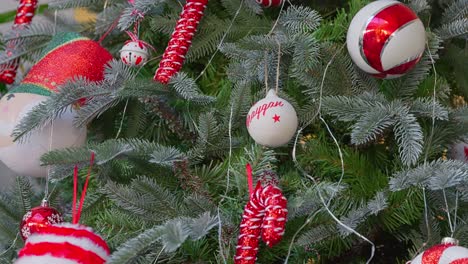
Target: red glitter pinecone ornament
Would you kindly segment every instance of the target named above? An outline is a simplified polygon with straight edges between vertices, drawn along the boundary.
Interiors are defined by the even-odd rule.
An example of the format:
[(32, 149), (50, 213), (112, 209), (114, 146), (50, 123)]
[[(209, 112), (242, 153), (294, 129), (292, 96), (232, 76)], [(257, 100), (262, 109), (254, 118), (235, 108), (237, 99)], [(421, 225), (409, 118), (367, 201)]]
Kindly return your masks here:
[[(33, 17), (36, 9), (38, 1), (36, 0), (20, 0), (17, 10), (17, 12), (12, 29), (14, 30), (23, 25), (27, 25), (31, 23)], [(16, 73), (20, 60), (16, 59), (8, 63), (0, 65), (0, 81), (7, 84), (11, 84), (15, 81)], [(6, 43), (6, 51), (7, 56), (11, 56), (12, 52), (16, 45), (15, 41), (10, 41)]]
[(193, 37), (197, 29), (197, 27), (203, 15), (208, 0), (188, 0), (181, 14), (171, 38), (165, 51), (159, 66), (153, 79), (164, 84), (168, 83), (173, 75), (180, 71), (191, 43)]
[(21, 237), (25, 240), (32, 234), (36, 233), (45, 227), (54, 224), (62, 223), (63, 221), (62, 215), (54, 208), (50, 207), (47, 201), (43, 200), (40, 206), (34, 208), (27, 212), (24, 216), (20, 225), (20, 231)]
[[(250, 199), (245, 207), (240, 227), (240, 232), (236, 249), (235, 264), (254, 264), (256, 260), (257, 256), (259, 240), (261, 235), (263, 241), (270, 247), (276, 245), (282, 238), (284, 234), (287, 217), (287, 199), (283, 196), (282, 192), (277, 186), (270, 183), (263, 187), (260, 181), (256, 185), (255, 191), (251, 192)], [(251, 170), (249, 165), (247, 170), (251, 183)]]

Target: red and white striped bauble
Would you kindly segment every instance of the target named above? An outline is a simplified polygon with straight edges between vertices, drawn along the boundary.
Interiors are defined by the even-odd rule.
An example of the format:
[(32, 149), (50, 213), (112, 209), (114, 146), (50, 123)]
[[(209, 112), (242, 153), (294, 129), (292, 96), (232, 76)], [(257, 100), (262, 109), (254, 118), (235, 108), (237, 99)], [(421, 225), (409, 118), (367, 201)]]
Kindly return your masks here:
[(360, 10), (354, 17), (348, 29), (347, 36), (347, 47), (350, 55), (355, 64), (364, 71), (378, 78), (395, 78), (403, 75), (413, 68), (419, 61), (424, 51), (426, 38), (424, 25), (414, 12), (408, 7), (398, 1), (392, 0), (378, 0), (370, 3)]
[(256, 2), (266, 7), (277, 6), (281, 5), (283, 2), (283, 0), (256, 0)]
[(432, 247), (420, 254), (413, 260), (409, 264), (468, 264), (468, 249), (457, 245), (458, 241), (452, 238), (444, 238), (441, 244)]
[(110, 252), (108, 245), (99, 235), (95, 234), (91, 228), (82, 225), (66, 223), (53, 225), (48, 226), (29, 236), (24, 247), (19, 253), (19, 257), (13, 264), (104, 264), (108, 259)]

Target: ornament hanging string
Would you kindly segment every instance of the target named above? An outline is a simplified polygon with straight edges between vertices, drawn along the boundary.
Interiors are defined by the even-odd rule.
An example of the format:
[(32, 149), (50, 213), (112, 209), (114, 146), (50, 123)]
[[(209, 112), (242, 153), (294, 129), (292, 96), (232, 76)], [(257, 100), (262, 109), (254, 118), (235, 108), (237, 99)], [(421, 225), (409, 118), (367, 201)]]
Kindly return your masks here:
[(118, 16), (113, 22), (109, 28), (100, 38), (97, 42), (100, 44), (101, 44), (104, 39), (117, 27), (119, 21), (121, 16)]
[[(428, 138), (428, 145), (430, 146), (432, 143), (435, 127), (435, 111), (437, 102), (436, 99), (437, 74), (435, 66), (435, 62), (432, 55), (428, 42), (426, 42), (427, 51), (431, 62), (434, 74), (434, 82), (432, 94), (432, 102), (431, 125), (431, 131)], [(424, 212), (425, 226), (427, 234), (427, 239), (415, 253), (413, 258), (421, 252), (431, 239), (431, 230), (428, 217), (428, 204), (426, 196), (426, 190), (425, 186), (422, 186), (423, 197), (424, 207)], [(424, 155), (423, 168), (426, 169), (429, 151), (426, 151)], [(449, 220), (449, 227), (451, 231), (453, 237), (453, 230), (452, 226)], [(450, 220), (449, 210), (447, 204), (447, 213)], [(445, 191), (443, 191), (444, 199), (446, 199), (445, 195)]]
[[(47, 170), (46, 174), (45, 183), (44, 196), (43, 201), (48, 201), (49, 197), (49, 187), (50, 175), (50, 171), (51, 165), (47, 165)], [(50, 152), (52, 150), (54, 130), (54, 120), (52, 120), (50, 130), (51, 128), (49, 139), (49, 147), (48, 151)]]
[[(45, 185), (43, 203), (48, 201), (49, 199), (49, 187), (50, 175), (51, 165), (47, 165), (47, 168), (45, 180)], [(54, 119), (52, 119), (51, 122), (51, 128), (49, 139), (49, 146), (48, 151), (51, 152), (53, 144), (54, 130)], [(54, 26), (53, 31), (55, 36), (57, 24), (57, 10), (55, 10), (54, 15)]]
[[(154, 51), (156, 51), (156, 49), (150, 44), (146, 42), (139, 39), (137, 35), (137, 33), (133, 33), (129, 31), (124, 31), (129, 35), (130, 39), (131, 40), (128, 40), (124, 43), (126, 44), (130, 42), (137, 42), (140, 47), (146, 46)], [(137, 30), (136, 27), (135, 30)]]
[(237, 10), (226, 31), (222, 37), (214, 52), (211, 56), (203, 70), (200, 73), (194, 80), (196, 81), (203, 76), (206, 71), (211, 64), (214, 58), (220, 49), (225, 40), (227, 36), (231, 31), (232, 25), (233, 27), (234, 22), (240, 13), (241, 8), (242, 9), (244, 2), (244, 0), (241, 0), (241, 1)]
[[(426, 45), (429, 57), (431, 61), (432, 68), (434, 73), (434, 81), (432, 99), (432, 106), (431, 127), (431, 131), (428, 143), (429, 147), (432, 143), (435, 127), (435, 121), (436, 117), (435, 113), (437, 104), (436, 95), (437, 77), (438, 77), (434, 59), (428, 43), (426, 41)], [(451, 232), (451, 238), (455, 232), (456, 224), (458, 201), (458, 192), (456, 193), (455, 204), (455, 209), (453, 223), (451, 220), (450, 209), (448, 205), (445, 189), (442, 189), (444, 199), (446, 207), (446, 211), (450, 230)], [(424, 168), (427, 163), (428, 151), (426, 151), (424, 161)], [(427, 216), (428, 205), (425, 203), (425, 215)], [(429, 224), (426, 219), (426, 227), (429, 231)]]
[[(101, 44), (104, 39), (117, 27), (119, 21), (122, 16), (122, 12), (113, 22), (109, 28), (101, 37), (97, 42)], [(131, 14), (133, 16), (139, 16), (136, 20), (134, 25), (134, 29), (135, 35), (138, 35), (138, 30), (140, 21), (144, 19), (144, 14), (138, 10), (134, 9)], [(128, 0), (128, 4), (134, 5), (134, 0)], [(105, 1), (104, 5), (104, 9), (108, 8), (107, 7), (107, 1)], [(127, 34), (129, 33), (126, 30)], [(151, 47), (151, 48), (155, 49), (152, 47)]]
[(276, 41), (278, 45), (277, 65), (276, 72), (276, 85), (275, 90), (276, 88), (276, 94), (278, 94), (279, 87), (280, 71), (281, 52), (281, 44), (279, 40), (277, 38)]
[[(218, 235), (219, 251), (224, 264), (228, 264), (224, 252), (224, 247), (222, 241), (222, 224), (220, 208), (228, 194), (230, 183), (231, 164), (233, 144), (232, 143), (232, 132), (233, 110), (233, 105), (232, 103), (230, 109), (229, 126), (228, 131), (229, 143), (228, 166), (227, 172), (226, 183), (226, 188), (224, 194), (219, 202), (217, 207), (218, 229)], [(217, 46), (217, 48), (210, 58), (207, 64), (195, 80), (196, 82), (204, 74), (212, 62), (215, 56), (224, 42), (241, 10), (245, 0), (241, 0), (239, 7), (236, 12), (220, 42)], [(270, 33), (274, 30), (278, 22), (280, 17), (278, 17)], [(200, 130), (199, 129), (195, 121), (191, 118), (193, 123), (196, 130)], [(267, 66), (265, 63), (265, 69), (266, 77), (267, 79)], [(282, 12), (284, 5), (284, 1), (281, 7), (280, 14)], [(268, 80), (266, 79), (266, 88), (268, 84)], [(253, 186), (249, 188), (253, 190)], [(253, 185), (252, 182), (249, 186)], [(265, 51), (265, 57), (267, 54)], [(249, 192), (252, 193), (252, 191)]]
[[(332, 194), (327, 202), (325, 200), (320, 189), (318, 187), (318, 183), (315, 178), (308, 174), (302, 167), (299, 163), (297, 159), (297, 146), (299, 136), (306, 127), (312, 123), (314, 119), (318, 116), (319, 120), (324, 124), (326, 128), (328, 133), (332, 138), (334, 142), (337, 147), (340, 159), (341, 165), (341, 174), (340, 178), (338, 182), (338, 186), (340, 185), (344, 177), (344, 160), (341, 148), (336, 138), (325, 120), (321, 115), (321, 111), (323, 96), (323, 89), (325, 80), (328, 70), (334, 59), (342, 50), (345, 44), (343, 44), (340, 49), (335, 52), (326, 66), (323, 74), (319, 91), (319, 101), (317, 111), (313, 118), (301, 127), (298, 131), (295, 138), (292, 154), (293, 161), (297, 169), (306, 177), (312, 181), (314, 185), (317, 189), (317, 193), (319, 197), (320, 201), (324, 207), (325, 211), (330, 215), (335, 222), (348, 231), (354, 234), (371, 245), (371, 252), (370, 256), (366, 262), (368, 264), (372, 261), (375, 253), (375, 244), (370, 240), (366, 237), (354, 229), (345, 224), (340, 220), (336, 216), (330, 209), (329, 206), (334, 196), (334, 193)], [(289, 251), (286, 260), (285, 264), (289, 258), (291, 251)], [(295, 237), (301, 229), (299, 229), (294, 236)], [(291, 244), (295, 241), (292, 239)]]
[(84, 186), (83, 187), (81, 194), (79, 206), (80, 207), (76, 208), (77, 201), (78, 179), (78, 167), (76, 164), (74, 168), (73, 182), (74, 190), (73, 188), (72, 215), (72, 223), (74, 224), (78, 224), (80, 219), (84, 202), (86, 194), (88, 187), (90, 177), (93, 165), (94, 164), (95, 154), (93, 151), (91, 154), (90, 165), (87, 174)]
[(265, 90), (265, 94), (268, 94), (269, 87), (268, 86), (268, 62), (267, 64), (268, 54), (266, 50), (265, 49), (264, 56), (264, 62), (265, 60), (264, 69), (264, 76)]

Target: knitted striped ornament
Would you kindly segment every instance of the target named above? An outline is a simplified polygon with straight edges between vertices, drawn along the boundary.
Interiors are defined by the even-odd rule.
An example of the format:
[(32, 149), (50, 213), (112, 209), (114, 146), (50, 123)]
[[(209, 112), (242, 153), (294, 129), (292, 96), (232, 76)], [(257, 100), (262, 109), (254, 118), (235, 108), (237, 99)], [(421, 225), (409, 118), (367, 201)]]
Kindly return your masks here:
[(155, 80), (165, 84), (169, 82), (173, 75), (180, 71), (191, 43), (201, 19), (202, 19), (208, 0), (187, 0), (173, 33), (154, 77)]
[[(261, 238), (271, 248), (279, 242), (284, 234), (287, 217), (287, 199), (283, 196), (282, 192), (276, 185), (267, 184), (264, 188), (259, 180), (256, 187), (255, 191), (251, 191), (250, 199), (245, 207), (240, 227), (240, 232), (236, 249), (236, 255), (234, 259), (234, 264), (255, 264), (257, 256), (259, 240)], [(251, 180), (251, 169), (248, 164), (247, 168), (249, 180), (249, 189)]]
[(95, 234), (91, 228), (77, 224), (64, 223), (62, 224), (52, 225), (48, 226), (33, 234), (28, 238), (24, 247), (19, 253), (19, 257), (13, 264), (104, 264), (108, 260), (110, 253), (108, 245), (99, 235)]

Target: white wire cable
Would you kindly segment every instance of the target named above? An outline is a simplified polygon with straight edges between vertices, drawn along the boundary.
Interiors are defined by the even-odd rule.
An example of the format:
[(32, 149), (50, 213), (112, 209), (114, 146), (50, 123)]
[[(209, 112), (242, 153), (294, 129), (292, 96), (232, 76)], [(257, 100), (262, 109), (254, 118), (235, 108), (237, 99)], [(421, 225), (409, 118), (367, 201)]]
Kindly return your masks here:
[[(340, 159), (341, 165), (341, 174), (340, 178), (338, 182), (338, 188), (345, 174), (344, 165), (344, 161), (342, 151), (336, 138), (325, 120), (321, 115), (321, 111), (323, 95), (323, 89), (326, 75), (331, 64), (336, 56), (340, 53), (344, 46), (343, 44), (340, 49), (338, 49), (327, 64), (324, 71), (319, 91), (319, 101), (316, 115), (307, 123), (298, 130), (295, 140), (292, 155), (293, 161), (295, 165), (301, 173), (313, 182), (314, 186), (318, 187), (318, 183), (315, 178), (308, 174), (302, 167), (299, 163), (296, 156), (297, 150), (297, 144), (299, 136), (302, 132), (304, 128), (308, 126), (315, 118), (317, 116), (325, 126), (329, 135), (331, 136), (334, 142), (337, 147)], [(322, 204), (327, 213), (331, 216), (334, 221), (338, 223), (341, 227), (354, 234), (371, 245), (371, 253), (366, 263), (369, 264), (372, 260), (375, 254), (375, 244), (370, 240), (366, 237), (361, 234), (354, 229), (345, 224), (336, 217), (330, 209), (329, 205), (334, 195), (334, 194), (331, 195), (329, 200), (326, 203), (321, 191), (321, 190), (317, 188), (317, 193)], [(289, 257), (289, 252), (288, 254), (287, 260)]]

